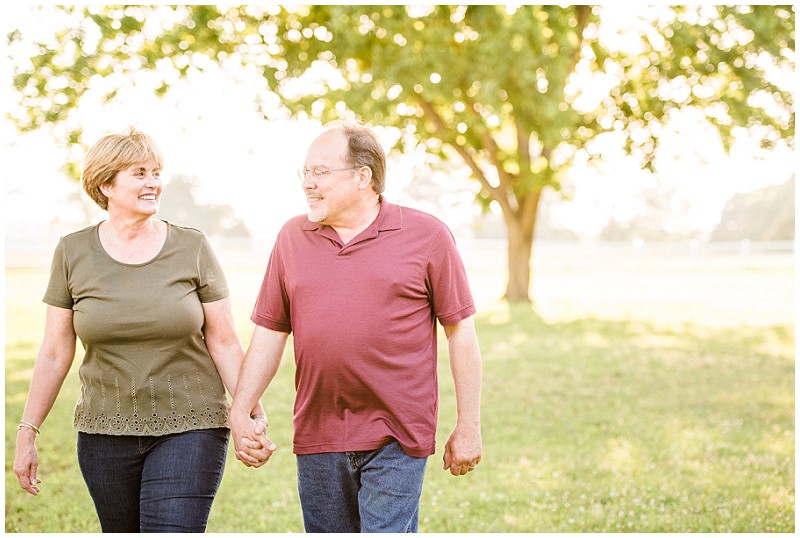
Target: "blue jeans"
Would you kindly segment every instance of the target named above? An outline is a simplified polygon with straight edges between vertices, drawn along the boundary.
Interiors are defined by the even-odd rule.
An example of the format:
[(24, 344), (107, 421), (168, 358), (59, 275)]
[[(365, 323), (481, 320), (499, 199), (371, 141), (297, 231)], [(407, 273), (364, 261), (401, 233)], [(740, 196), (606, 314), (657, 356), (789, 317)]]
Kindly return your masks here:
[(417, 532), (420, 499), (427, 458), (416, 458), (406, 455), (396, 441), (377, 450), (339, 453), (325, 453), (297, 456), (298, 487), (306, 532)]
[(94, 503), (103, 532), (204, 532), (212, 503), (220, 483), (226, 459), (229, 430), (225, 428), (186, 431), (160, 436), (119, 436), (78, 433), (77, 451), (80, 468)]

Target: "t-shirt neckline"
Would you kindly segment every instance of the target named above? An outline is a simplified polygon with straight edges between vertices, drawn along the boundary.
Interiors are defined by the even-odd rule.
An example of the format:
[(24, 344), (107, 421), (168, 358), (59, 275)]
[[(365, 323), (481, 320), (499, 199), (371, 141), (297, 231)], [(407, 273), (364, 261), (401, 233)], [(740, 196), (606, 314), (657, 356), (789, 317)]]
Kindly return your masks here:
[(163, 244), (157, 254), (147, 261), (139, 263), (127, 263), (118, 260), (109, 254), (103, 246), (99, 236), (99, 230), (100, 226), (105, 220), (95, 224), (94, 237), (97, 246), (104, 256), (116, 264), (128, 267), (142, 267), (150, 264), (160, 258), (170, 240), (172, 226), (167, 220), (159, 219), (167, 225), (167, 234)]

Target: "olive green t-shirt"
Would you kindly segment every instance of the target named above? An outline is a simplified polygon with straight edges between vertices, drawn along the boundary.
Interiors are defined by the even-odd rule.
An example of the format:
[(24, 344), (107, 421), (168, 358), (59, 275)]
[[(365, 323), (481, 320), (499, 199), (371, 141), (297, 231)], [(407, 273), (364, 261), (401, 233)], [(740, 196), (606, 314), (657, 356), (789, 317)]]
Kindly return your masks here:
[(81, 391), (74, 415), (74, 426), (80, 432), (115, 435), (160, 435), (196, 429), (227, 427), (229, 406), (224, 387), (203, 338), (204, 315), (202, 304), (226, 298), (229, 294), (224, 275), (205, 235), (197, 230), (168, 223), (168, 235), (162, 250), (150, 261), (139, 264), (127, 264), (115, 260), (103, 249), (98, 235), (99, 223), (61, 238), (54, 253), (49, 284), (43, 300), (53, 306), (72, 309), (74, 329), (86, 352), (79, 370)]

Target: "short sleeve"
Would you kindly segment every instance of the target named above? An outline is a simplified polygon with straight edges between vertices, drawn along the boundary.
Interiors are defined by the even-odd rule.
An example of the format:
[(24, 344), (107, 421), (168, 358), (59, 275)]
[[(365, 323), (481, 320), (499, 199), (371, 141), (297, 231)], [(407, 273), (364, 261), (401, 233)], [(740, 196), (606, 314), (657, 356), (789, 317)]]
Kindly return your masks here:
[(47, 304), (62, 308), (71, 309), (74, 304), (74, 300), (69, 288), (69, 264), (66, 249), (63, 238), (59, 240), (54, 253), (53, 258), (51, 263), (50, 278), (43, 300)]
[(251, 321), (258, 325), (274, 331), (291, 333), (292, 329), (290, 309), (290, 304), (284, 283), (280, 246), (280, 236), (270, 255), (262, 284), (251, 316)]
[(446, 225), (443, 224), (433, 241), (428, 259), (427, 270), (428, 285), (431, 294), (434, 313), (442, 325), (451, 325), (463, 320), (472, 315), (476, 312), (464, 265), (456, 246), (454, 238)]
[(197, 291), (200, 301), (204, 303), (216, 301), (229, 296), (229, 291), (223, 270), (206, 236), (203, 233), (201, 240), (197, 261), (198, 265), (199, 279)]

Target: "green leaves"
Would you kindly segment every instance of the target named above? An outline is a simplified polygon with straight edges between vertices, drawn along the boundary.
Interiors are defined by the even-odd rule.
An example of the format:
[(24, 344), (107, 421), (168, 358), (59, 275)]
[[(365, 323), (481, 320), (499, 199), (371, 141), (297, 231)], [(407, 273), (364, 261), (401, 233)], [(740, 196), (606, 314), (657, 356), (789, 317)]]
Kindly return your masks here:
[[(692, 106), (702, 110), (728, 141), (733, 126), (764, 125), (774, 133), (770, 140), (793, 140), (794, 120), (792, 92), (772, 79), (793, 68), (794, 22), (791, 8), (770, 6), (741, 7), (687, 6), (642, 10), (642, 23), (625, 31), (640, 34), (638, 49), (617, 49), (600, 39), (605, 24), (600, 8), (545, 6), (311, 6), (133, 6), (55, 7), (74, 25), (59, 32), (50, 43), (29, 43), (19, 30), (10, 35), (11, 45), (35, 45), (39, 52), (18, 65), (14, 83), (20, 97), (15, 122), (23, 130), (64, 121), (96, 77), (106, 78), (149, 69), (164, 76), (155, 92), (164, 95), (176, 77), (185, 77), (192, 70), (202, 71), (208, 62), (258, 65), (267, 86), (279, 94), (283, 105), (294, 115), (308, 115), (326, 121), (352, 113), (371, 123), (395, 126), (413, 132), (421, 144), (432, 137), (472, 155), (482, 170), (498, 166), (494, 159), (507, 163), (506, 170), (529, 171), (538, 156), (520, 154), (527, 136), (551, 152), (564, 144), (582, 147), (586, 133), (598, 134), (611, 129), (641, 130), (668, 120), (670, 110)], [(569, 83), (582, 73), (604, 73), (616, 80), (597, 108), (579, 113), (573, 107), (574, 97), (592, 88)], [(638, 137), (630, 143), (652, 156), (655, 137)]]
[[(717, 129), (725, 148), (729, 148), (737, 128), (757, 128), (765, 148), (782, 141), (794, 146), (794, 8), (786, 6), (633, 6), (625, 14), (629, 25), (614, 30), (619, 21), (608, 7), (537, 5), (404, 6), (398, 5), (254, 6), (96, 6), (86, 8), (49, 6), (71, 22), (48, 43), (30, 42), (22, 30), (9, 36), (12, 52), (33, 49), (33, 54), (17, 53), (14, 83), (18, 99), (11, 117), (22, 131), (50, 124), (69, 124), (69, 113), (101, 78), (110, 96), (137, 72), (152, 71), (162, 78), (153, 91), (163, 96), (176, 80), (207, 68), (210, 64), (254, 66), (264, 81), (253, 93), (271, 90), (292, 116), (317, 118), (324, 122), (353, 115), (370, 124), (396, 127), (436, 154), (458, 155), (482, 186), (482, 204), (497, 201), (511, 222), (535, 223), (536, 204), (522, 203), (547, 185), (555, 188), (579, 151), (605, 132), (624, 136), (624, 150), (652, 170), (660, 131), (676, 111), (692, 109)], [(80, 124), (65, 130), (79, 133)]]

